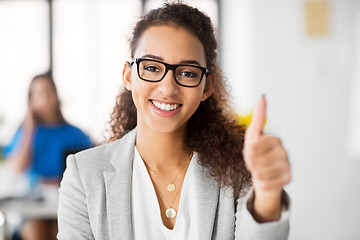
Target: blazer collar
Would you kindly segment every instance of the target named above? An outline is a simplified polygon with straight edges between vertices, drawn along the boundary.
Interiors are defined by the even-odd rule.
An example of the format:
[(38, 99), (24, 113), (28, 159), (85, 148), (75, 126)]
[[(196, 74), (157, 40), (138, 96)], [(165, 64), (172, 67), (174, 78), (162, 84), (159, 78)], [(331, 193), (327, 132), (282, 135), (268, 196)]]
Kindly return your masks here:
[(207, 170), (198, 163), (198, 158), (196, 158), (194, 169), (194, 184), (196, 184), (197, 189), (196, 193), (198, 214), (198, 229), (199, 239), (211, 239), (214, 227), (219, 197), (220, 188), (220, 184), (214, 179), (210, 176)]
[(109, 231), (110, 239), (132, 239), (131, 200), (132, 173), (134, 150), (136, 135), (136, 128), (135, 128), (120, 139), (119, 138), (116, 150), (112, 154), (110, 161), (114, 168), (113, 171), (104, 172), (105, 187), (106, 195), (106, 205), (109, 227)]
[[(135, 142), (137, 129), (136, 128), (117, 141), (120, 141), (110, 160), (115, 170), (104, 173), (105, 184), (107, 211), (110, 239), (132, 239), (131, 198), (132, 174)], [(194, 168), (194, 182), (199, 190), (196, 191), (197, 197), (197, 207), (199, 216), (198, 228), (199, 226), (199, 239), (211, 239), (213, 229), (217, 211), (220, 187), (217, 181), (209, 177), (208, 173), (196, 160)]]

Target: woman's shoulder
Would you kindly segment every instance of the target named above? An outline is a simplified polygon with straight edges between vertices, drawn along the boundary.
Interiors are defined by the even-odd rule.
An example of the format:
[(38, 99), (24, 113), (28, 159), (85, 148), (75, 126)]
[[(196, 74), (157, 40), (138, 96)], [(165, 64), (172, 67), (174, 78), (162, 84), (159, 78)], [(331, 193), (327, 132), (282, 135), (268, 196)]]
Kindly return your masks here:
[(121, 139), (114, 141), (113, 142), (100, 145), (81, 151), (73, 155), (78, 162), (84, 161), (88, 161), (87, 162), (91, 160), (94, 161), (103, 161), (107, 159), (116, 152), (116, 150), (120, 147), (122, 147), (118, 145), (121, 145)]
[(137, 131), (133, 130), (120, 139), (115, 141), (94, 147), (81, 151), (73, 155), (73, 157), (77, 164), (79, 169), (94, 169), (113, 168), (122, 163), (127, 161), (132, 157), (135, 141), (136, 132)]

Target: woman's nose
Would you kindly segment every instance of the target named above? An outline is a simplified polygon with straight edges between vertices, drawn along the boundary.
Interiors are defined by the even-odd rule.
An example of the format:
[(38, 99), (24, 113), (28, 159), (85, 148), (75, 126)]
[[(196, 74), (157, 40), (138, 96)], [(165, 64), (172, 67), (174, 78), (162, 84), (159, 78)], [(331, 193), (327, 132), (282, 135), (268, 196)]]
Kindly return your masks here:
[(174, 74), (172, 70), (169, 70), (164, 77), (159, 83), (158, 81), (158, 87), (161, 93), (165, 96), (171, 96), (177, 94), (180, 86), (177, 84), (174, 78)]

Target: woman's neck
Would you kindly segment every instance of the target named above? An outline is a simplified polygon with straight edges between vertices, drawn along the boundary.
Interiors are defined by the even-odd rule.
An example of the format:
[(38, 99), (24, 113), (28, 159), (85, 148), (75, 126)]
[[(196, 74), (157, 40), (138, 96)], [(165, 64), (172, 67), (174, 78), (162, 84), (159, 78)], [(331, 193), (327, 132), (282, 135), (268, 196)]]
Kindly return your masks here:
[(185, 126), (177, 131), (170, 133), (161, 133), (138, 126), (137, 133), (136, 142), (136, 146), (141, 156), (145, 162), (153, 171), (162, 172), (166, 172), (183, 167), (186, 162), (189, 161), (191, 153), (185, 149), (184, 142)]
[(55, 114), (52, 113), (52, 114), (43, 115), (41, 118), (41, 122), (44, 124), (49, 125), (56, 125), (62, 122), (60, 118)]

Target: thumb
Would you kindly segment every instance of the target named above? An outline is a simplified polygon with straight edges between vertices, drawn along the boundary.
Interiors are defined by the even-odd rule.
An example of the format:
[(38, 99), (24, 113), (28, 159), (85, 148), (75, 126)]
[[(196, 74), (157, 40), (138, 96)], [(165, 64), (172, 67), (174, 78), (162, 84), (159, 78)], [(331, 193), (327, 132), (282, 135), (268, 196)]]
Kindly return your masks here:
[(250, 124), (246, 132), (245, 139), (248, 141), (252, 142), (257, 140), (263, 133), (263, 129), (266, 117), (266, 102), (265, 95), (263, 95), (254, 110), (252, 116)]

